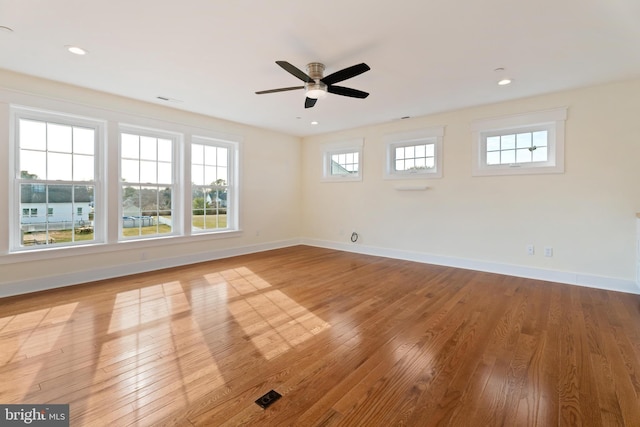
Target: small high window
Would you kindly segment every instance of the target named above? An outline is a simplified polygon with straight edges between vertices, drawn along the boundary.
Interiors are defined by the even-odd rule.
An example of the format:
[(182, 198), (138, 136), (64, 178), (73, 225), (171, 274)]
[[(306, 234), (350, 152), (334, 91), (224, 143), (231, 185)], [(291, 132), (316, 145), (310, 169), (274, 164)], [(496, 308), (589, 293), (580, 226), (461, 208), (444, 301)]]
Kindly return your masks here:
[(474, 162), (473, 175), (481, 175), (531, 174), (540, 173), (560, 173), (564, 171), (564, 126), (567, 111), (565, 107), (557, 109), (492, 119), (480, 120), (473, 123), (472, 128), (474, 132)]
[(442, 143), (444, 132), (444, 127), (433, 128), (410, 132), (389, 135), (385, 137), (387, 151), (386, 156), (385, 179), (434, 178), (442, 178)]
[(363, 139), (356, 139), (338, 143), (326, 144), (323, 148), (323, 181), (331, 182), (332, 181), (358, 181), (362, 179), (362, 153)]

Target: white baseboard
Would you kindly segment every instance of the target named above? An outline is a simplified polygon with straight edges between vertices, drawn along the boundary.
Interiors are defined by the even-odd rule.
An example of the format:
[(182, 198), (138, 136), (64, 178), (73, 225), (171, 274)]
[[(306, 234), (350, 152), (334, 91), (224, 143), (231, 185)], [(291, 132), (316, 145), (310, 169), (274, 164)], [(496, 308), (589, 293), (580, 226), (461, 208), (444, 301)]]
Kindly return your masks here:
[(25, 280), (0, 286), (0, 298), (46, 290), (107, 279), (186, 265), (260, 252), (292, 246), (301, 244), (298, 239), (273, 242), (263, 244), (209, 251), (198, 254), (192, 254), (160, 259), (143, 261), (118, 267), (113, 266), (54, 276), (33, 280)]
[(32, 280), (26, 280), (0, 286), (0, 298), (57, 288), (168, 268), (175, 267), (288, 247), (300, 244), (376, 256), (494, 273), (561, 283), (636, 294), (640, 294), (640, 289), (634, 281), (569, 272), (555, 271), (529, 267), (434, 255), (416, 252), (367, 246), (359, 244), (349, 244), (313, 239), (294, 239), (255, 245), (210, 251), (194, 255), (182, 256), (145, 261), (120, 267), (107, 267)]
[(357, 244), (352, 244), (304, 238), (300, 242), (306, 245), (376, 256), (459, 268), (541, 280), (588, 287), (634, 294), (640, 294), (640, 288), (633, 280), (629, 280), (591, 275), (572, 272), (558, 271), (522, 266), (459, 258), (435, 255), (417, 252), (368, 246)]

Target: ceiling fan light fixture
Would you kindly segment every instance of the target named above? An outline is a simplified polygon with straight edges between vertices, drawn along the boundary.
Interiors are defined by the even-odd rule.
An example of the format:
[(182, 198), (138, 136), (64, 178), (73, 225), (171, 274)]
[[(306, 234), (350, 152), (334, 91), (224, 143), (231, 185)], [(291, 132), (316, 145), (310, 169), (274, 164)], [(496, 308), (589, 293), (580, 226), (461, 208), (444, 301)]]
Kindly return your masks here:
[(308, 83), (305, 85), (306, 91), (306, 97), (314, 99), (321, 99), (326, 97), (327, 93), (327, 85), (320, 81), (312, 83)]

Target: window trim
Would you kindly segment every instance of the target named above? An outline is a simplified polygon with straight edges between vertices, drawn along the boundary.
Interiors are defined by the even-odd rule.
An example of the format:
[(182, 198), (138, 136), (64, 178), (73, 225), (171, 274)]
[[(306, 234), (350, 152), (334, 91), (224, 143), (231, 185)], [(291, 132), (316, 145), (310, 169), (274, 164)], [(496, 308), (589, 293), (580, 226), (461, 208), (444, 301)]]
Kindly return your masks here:
[[(105, 242), (106, 237), (105, 233), (107, 217), (106, 204), (102, 204), (102, 199), (105, 192), (104, 180), (106, 155), (106, 137), (107, 121), (98, 118), (32, 107), (16, 104), (9, 104), (10, 137), (9, 144), (9, 159), (11, 159), (8, 169), (10, 174), (10, 184), (12, 189), (9, 198), (8, 224), (10, 228), (8, 249), (10, 254), (15, 253), (27, 253), (45, 250), (49, 251), (77, 247), (85, 247)], [(78, 241), (41, 246), (22, 246), (20, 218), (18, 207), (21, 205), (20, 154), (19, 140), (20, 136), (20, 127), (19, 123), (22, 119), (80, 127), (90, 128), (94, 130), (95, 143), (94, 148), (94, 181), (76, 181), (38, 180), (38, 182), (46, 182), (51, 184), (90, 185), (94, 187), (94, 204), (97, 212), (94, 217), (94, 233), (93, 240)]]
[[(437, 126), (428, 128), (406, 132), (390, 134), (385, 136), (384, 139), (386, 152), (384, 170), (384, 179), (390, 180), (425, 179), (442, 178), (443, 172), (443, 141), (445, 126)], [(396, 147), (421, 145), (424, 144), (434, 144), (434, 168), (421, 170), (407, 171), (395, 171), (395, 151)]]
[[(473, 151), (472, 158), (472, 176), (509, 175), (536, 174), (564, 173), (564, 157), (565, 123), (567, 116), (567, 106), (553, 109), (493, 118), (483, 119), (472, 122), (471, 126), (473, 141), (472, 147)], [(491, 136), (515, 134), (521, 132), (529, 132), (533, 130), (548, 130), (548, 161), (541, 162), (488, 165), (486, 161), (486, 139)]]
[[(356, 138), (343, 141), (323, 144), (322, 149), (322, 173), (321, 182), (351, 182), (362, 181), (363, 171), (363, 152), (364, 138)], [(345, 154), (348, 153), (358, 153), (358, 172), (347, 174), (332, 174), (332, 162), (331, 157), (336, 154)]]

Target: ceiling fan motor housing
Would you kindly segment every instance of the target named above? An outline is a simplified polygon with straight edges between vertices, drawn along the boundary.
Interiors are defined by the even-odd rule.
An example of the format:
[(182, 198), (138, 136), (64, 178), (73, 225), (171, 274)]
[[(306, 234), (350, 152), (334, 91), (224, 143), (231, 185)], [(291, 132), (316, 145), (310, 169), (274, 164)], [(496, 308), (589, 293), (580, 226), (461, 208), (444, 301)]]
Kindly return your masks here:
[(315, 62), (307, 64), (307, 74), (315, 81), (313, 82), (305, 83), (306, 96), (310, 98), (315, 99), (324, 98), (327, 93), (327, 85), (321, 81), (325, 67), (323, 64)]

